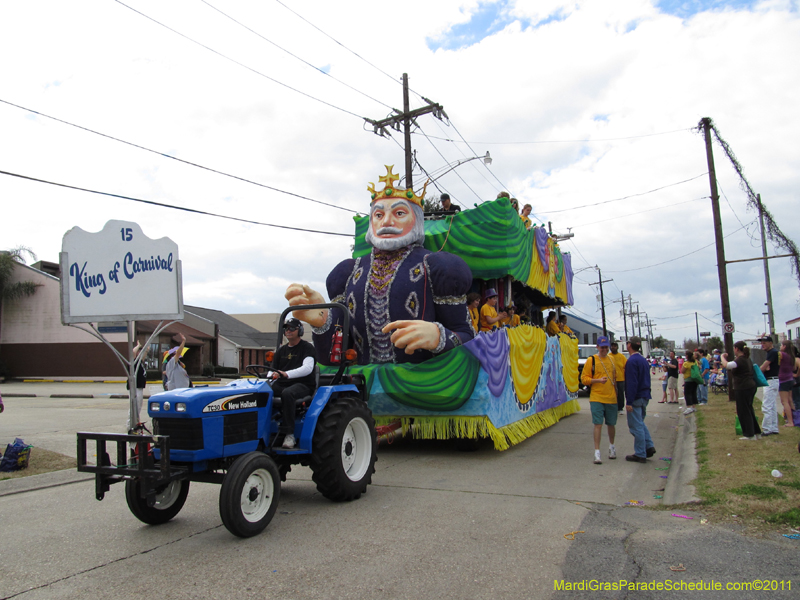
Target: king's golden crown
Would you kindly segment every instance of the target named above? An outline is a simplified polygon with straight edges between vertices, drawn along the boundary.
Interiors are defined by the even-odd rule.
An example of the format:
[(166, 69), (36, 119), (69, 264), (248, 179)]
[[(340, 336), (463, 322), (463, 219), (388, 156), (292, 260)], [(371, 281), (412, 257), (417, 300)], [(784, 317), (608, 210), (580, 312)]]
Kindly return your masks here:
[(412, 189), (404, 189), (394, 186), (395, 182), (399, 180), (399, 176), (392, 172), (393, 165), (384, 165), (387, 171), (386, 175), (379, 177), (379, 181), (384, 184), (383, 190), (376, 191), (373, 182), (370, 182), (367, 189), (371, 194), (371, 202), (373, 203), (377, 200), (383, 198), (393, 198), (404, 199), (414, 203), (423, 208), (424, 208), (424, 200), (427, 184), (426, 182), (421, 195), (417, 196)]

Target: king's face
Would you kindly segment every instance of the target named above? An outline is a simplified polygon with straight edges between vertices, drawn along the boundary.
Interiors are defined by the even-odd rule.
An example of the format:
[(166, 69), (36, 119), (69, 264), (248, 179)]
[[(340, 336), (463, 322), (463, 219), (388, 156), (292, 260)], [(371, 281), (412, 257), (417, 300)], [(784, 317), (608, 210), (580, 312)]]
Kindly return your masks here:
[(386, 199), (374, 202), (371, 212), (370, 226), (375, 237), (387, 239), (398, 238), (408, 234), (413, 230), (417, 218), (407, 201), (398, 199)]

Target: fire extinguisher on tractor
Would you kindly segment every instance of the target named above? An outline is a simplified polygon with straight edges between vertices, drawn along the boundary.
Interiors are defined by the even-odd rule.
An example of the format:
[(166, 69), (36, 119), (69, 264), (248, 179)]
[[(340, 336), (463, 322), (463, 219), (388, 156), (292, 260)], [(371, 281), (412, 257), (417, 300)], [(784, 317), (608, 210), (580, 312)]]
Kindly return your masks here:
[(335, 330), (332, 337), (332, 341), (330, 359), (331, 364), (340, 364), (342, 359), (343, 349), (343, 334), (341, 325), (336, 325)]

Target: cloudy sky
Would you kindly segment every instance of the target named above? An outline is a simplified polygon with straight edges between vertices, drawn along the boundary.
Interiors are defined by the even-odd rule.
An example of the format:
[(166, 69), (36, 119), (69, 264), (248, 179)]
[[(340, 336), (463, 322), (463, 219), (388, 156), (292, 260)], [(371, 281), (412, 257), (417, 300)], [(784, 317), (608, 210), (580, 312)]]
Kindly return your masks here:
[[(609, 328), (622, 334), (619, 297), (630, 294), (667, 339), (694, 338), (696, 311), (700, 330), (720, 334), (720, 298), (704, 137), (693, 130), (701, 118), (710, 116), (737, 156), (748, 179), (787, 236), (800, 241), (800, 120), (796, 115), (800, 90), (800, 17), (797, 0), (464, 1), (346, 2), (281, 0), (29, 1), (0, 3), (0, 170), (46, 181), (262, 223), (251, 224), (0, 175), (0, 249), (26, 245), (41, 259), (57, 262), (63, 235), (72, 226), (98, 232), (109, 219), (135, 221), (150, 238), (170, 237), (181, 249), (185, 302), (232, 313), (280, 312), (287, 283), (301, 281), (323, 291), (326, 273), (349, 252), (355, 212), (368, 210), (367, 182), (376, 182), (387, 163), (403, 174), (402, 135), (376, 136), (363, 118), (382, 119), (402, 107), (401, 74), (409, 73), (412, 109), (425, 105), (423, 97), (443, 105), (448, 118), (420, 117), (411, 142), (416, 153), (415, 186), (459, 161), (491, 152), (492, 166), (475, 159), (442, 175), (432, 192), (448, 191), (464, 208), (493, 198), (504, 189), (533, 206), (537, 221), (576, 235), (561, 248), (573, 254), (576, 313), (599, 322), (595, 265), (603, 276)], [(762, 254), (757, 219), (721, 146), (714, 146), (727, 260), (751, 258)], [(761, 261), (728, 265), (732, 313), (739, 340), (763, 332), (766, 295)], [(770, 260), (776, 327), (800, 315), (798, 285), (787, 259)], [(324, 233), (275, 228), (267, 223)]]

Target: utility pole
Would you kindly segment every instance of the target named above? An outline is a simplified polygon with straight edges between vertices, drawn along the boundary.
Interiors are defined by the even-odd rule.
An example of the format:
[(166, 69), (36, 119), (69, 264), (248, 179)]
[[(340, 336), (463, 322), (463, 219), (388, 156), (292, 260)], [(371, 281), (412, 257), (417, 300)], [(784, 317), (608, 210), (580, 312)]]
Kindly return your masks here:
[[(607, 337), (606, 317), (605, 312), (604, 301), (604, 297), (602, 284), (613, 281), (614, 280), (602, 280), (601, 271), (599, 267), (595, 266), (598, 272), (598, 280), (597, 284), (599, 285), (600, 293), (601, 312), (602, 318), (602, 325), (603, 335)], [(596, 285), (593, 281), (590, 285)]]
[(627, 316), (625, 308), (625, 301), (624, 294), (621, 290), (621, 301), (622, 305), (623, 321), (625, 333), (625, 337), (627, 341), (628, 338), (627, 319)]
[(402, 77), (403, 85), (403, 112), (393, 109), (396, 114), (381, 120), (364, 119), (373, 126), (373, 132), (380, 136), (389, 135), (385, 127), (390, 127), (399, 132), (402, 126), (404, 137), (405, 166), (406, 168), (405, 183), (406, 189), (413, 189), (412, 171), (413, 155), (411, 145), (411, 127), (417, 117), (429, 113), (433, 113), (435, 117), (441, 120), (443, 116), (447, 116), (442, 106), (427, 99), (422, 98), (428, 105), (419, 109), (410, 110), (408, 76), (405, 72)]
[[(631, 295), (629, 294), (628, 298), (629, 304), (629, 314), (631, 318), (631, 331), (632, 335), (635, 335), (635, 325), (633, 307), (633, 303)], [(637, 303), (638, 305), (638, 300)]]
[(698, 313), (696, 312), (695, 311), (696, 328), (698, 347), (698, 349), (701, 345), (701, 342), (700, 337), (698, 319)]
[[(705, 142), (714, 226), (719, 280), (721, 299), (721, 315), (724, 324), (731, 323), (731, 315), (724, 246), (718, 191), (713, 157), (710, 119), (705, 117), (701, 121), (704, 131)], [(727, 355), (733, 357), (733, 332), (726, 331), (723, 325), (724, 344)], [(728, 385), (729, 399), (733, 400), (733, 385)]]
[(774, 322), (774, 318), (769, 270), (763, 211), (760, 193), (757, 197), (759, 215), (762, 250), (764, 266), (766, 290), (769, 325), (769, 336), (773, 339), (773, 343), (777, 343)]
[(637, 304), (637, 309), (636, 314), (638, 326), (638, 334), (641, 339), (641, 320), (639, 312), (639, 308)]

